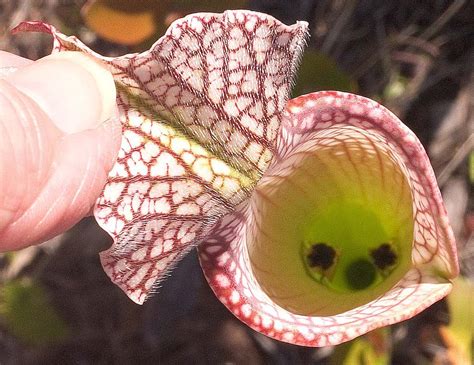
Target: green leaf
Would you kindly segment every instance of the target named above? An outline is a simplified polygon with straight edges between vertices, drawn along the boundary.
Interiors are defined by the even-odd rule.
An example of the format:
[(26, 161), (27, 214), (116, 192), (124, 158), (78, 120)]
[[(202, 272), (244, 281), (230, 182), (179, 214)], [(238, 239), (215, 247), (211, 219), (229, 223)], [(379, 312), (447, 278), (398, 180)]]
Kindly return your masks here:
[(469, 174), (470, 182), (473, 183), (474, 183), (474, 151), (470, 153), (469, 160)]
[(383, 92), (383, 96), (384, 100), (392, 100), (401, 97), (402, 95), (406, 93), (409, 83), (409, 79), (399, 74), (398, 74), (388, 83)]
[(452, 358), (456, 359), (456, 364), (474, 364), (474, 354), (473, 350), (474, 340), (474, 284), (462, 277), (458, 277), (454, 282), (453, 289), (448, 297), (448, 301), (451, 317), (451, 321), (446, 331), (443, 332), (445, 341), (450, 352)]
[(380, 329), (371, 332), (364, 336), (343, 344), (336, 347), (333, 355), (331, 358), (331, 365), (384, 365), (389, 364), (389, 353), (387, 350), (387, 345), (388, 341), (387, 336), (387, 329)]
[(38, 284), (31, 281), (21, 280), (16, 280), (6, 284), (0, 291), (0, 321), (16, 336), (20, 339), (28, 343), (35, 345), (43, 345), (57, 342), (65, 338), (69, 332), (66, 324), (59, 316), (50, 302), (46, 292), (43, 287)]
[(297, 81), (293, 91), (293, 97), (316, 91), (327, 90), (334, 90), (356, 93), (358, 88), (356, 81), (352, 80), (349, 75), (339, 68), (337, 64), (328, 56), (322, 53), (310, 49), (305, 52), (298, 72)]

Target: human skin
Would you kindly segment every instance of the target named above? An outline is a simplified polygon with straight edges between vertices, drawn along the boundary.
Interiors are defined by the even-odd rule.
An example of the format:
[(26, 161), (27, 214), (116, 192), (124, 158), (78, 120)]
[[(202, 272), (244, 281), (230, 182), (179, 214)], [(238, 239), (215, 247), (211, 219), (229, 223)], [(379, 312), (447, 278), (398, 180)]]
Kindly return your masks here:
[(19, 249), (42, 242), (66, 230), (89, 214), (106, 181), (108, 172), (116, 159), (120, 144), (121, 130), (115, 106), (115, 86), (111, 75), (89, 57), (77, 52), (68, 52), (46, 57), (34, 62), (0, 50), (0, 252)]

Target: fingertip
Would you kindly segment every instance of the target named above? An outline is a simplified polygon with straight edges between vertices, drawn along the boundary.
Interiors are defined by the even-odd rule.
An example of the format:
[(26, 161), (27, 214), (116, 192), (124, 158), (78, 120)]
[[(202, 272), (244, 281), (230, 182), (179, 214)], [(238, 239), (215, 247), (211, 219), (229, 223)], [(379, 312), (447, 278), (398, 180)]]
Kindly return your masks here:
[(111, 73), (91, 57), (79, 52), (61, 52), (56, 54), (48, 56), (18, 70), (6, 79), (21, 91), (30, 97), (44, 110), (59, 129), (68, 134), (75, 133), (98, 127), (102, 123), (113, 116), (114, 112), (116, 94), (115, 85)]
[(61, 52), (50, 55), (44, 58), (49, 61), (52, 60), (56, 60), (74, 63), (78, 66), (83, 68), (88, 71), (95, 81), (100, 96), (101, 106), (101, 113), (98, 119), (102, 122), (114, 117), (116, 110), (116, 90), (114, 80), (112, 74), (101, 63), (85, 53), (79, 52), (68, 51), (66, 52)]

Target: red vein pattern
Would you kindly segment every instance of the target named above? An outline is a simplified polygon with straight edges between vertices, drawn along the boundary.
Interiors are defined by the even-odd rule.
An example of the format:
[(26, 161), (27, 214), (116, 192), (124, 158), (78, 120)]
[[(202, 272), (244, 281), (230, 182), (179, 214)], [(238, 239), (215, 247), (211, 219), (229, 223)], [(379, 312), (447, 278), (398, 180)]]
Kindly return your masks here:
[[(373, 101), (353, 95), (335, 92), (316, 93), (293, 99), (286, 105), (289, 89), (308, 26), (301, 22), (288, 27), (266, 15), (245, 11), (232, 11), (222, 14), (196, 14), (177, 21), (147, 52), (115, 58), (105, 58), (94, 53), (74, 37), (66, 37), (49, 25), (35, 22), (22, 23), (16, 30), (43, 31), (54, 35), (54, 51), (80, 50), (104, 62), (115, 77), (123, 126), (122, 149), (95, 210), (96, 219), (114, 238), (114, 245), (100, 256), (109, 277), (137, 303), (142, 303), (160, 280), (189, 249), (200, 242), (199, 253), (204, 273), (217, 296), (235, 315), (254, 329), (279, 340), (307, 346), (334, 345), (351, 339), (373, 329), (409, 318), (447, 294), (451, 288), (450, 281), (458, 272), (454, 240), (433, 172), (425, 152), (416, 137), (392, 113)], [(325, 317), (297, 315), (279, 306), (266, 294), (253, 272), (246, 243), (258, 229), (259, 209), (250, 209), (254, 197), (249, 197), (254, 188), (275, 177), (285, 179), (297, 165), (291, 164), (320, 149), (330, 149), (339, 143), (345, 146), (334, 162), (349, 159), (357, 179), (371, 173), (384, 184), (387, 177), (404, 179), (408, 182), (413, 208), (413, 232), (412, 267), (391, 290), (371, 302), (339, 314)], [(379, 156), (383, 153), (390, 157), (390, 163), (380, 162), (380, 169), (361, 162), (357, 154)], [(385, 170), (395, 165), (399, 172), (387, 175)], [(354, 182), (365, 195), (363, 182)]]
[(363, 134), (371, 138), (360, 139), (361, 146), (374, 143), (397, 161), (407, 177), (411, 190), (414, 215), (414, 243), (412, 259), (415, 265), (421, 265), (433, 261), (450, 279), (458, 276), (458, 266), (455, 242), (435, 176), (426, 153), (418, 138), (392, 113), (384, 107), (372, 100), (356, 95), (337, 92), (320, 92), (299, 97), (290, 101), (285, 112), (285, 121), (280, 132), (278, 143), (278, 152), (274, 162), (284, 160), (295, 147), (312, 138), (315, 132), (332, 128), (336, 130), (342, 126), (356, 128)]
[[(290, 101), (286, 107), (285, 116), (278, 138), (277, 152), (271, 166), (256, 188), (274, 176), (287, 177), (297, 164), (291, 165), (293, 160), (301, 158), (310, 150), (329, 149), (341, 143), (356, 142), (361, 150), (371, 154), (375, 150), (388, 154), (405, 176), (410, 187), (413, 207), (413, 231), (412, 266), (400, 282), (385, 294), (366, 304), (336, 315), (322, 317), (297, 315), (276, 304), (266, 293), (254, 275), (247, 245), (257, 226), (259, 218), (249, 202), (241, 204), (238, 210), (226, 216), (212, 233), (199, 248), (200, 261), (206, 277), (217, 297), (242, 321), (263, 334), (282, 341), (307, 346), (323, 346), (339, 344), (379, 327), (395, 323), (410, 318), (449, 293), (451, 286), (450, 280), (459, 273), (454, 239), (429, 160), (421, 144), (411, 131), (384, 107), (371, 100), (355, 95), (337, 92), (320, 92), (299, 97)], [(371, 171), (365, 166), (360, 166), (360, 174), (370, 173), (383, 175), (389, 165), (381, 166), (380, 171)]]
[(112, 73), (116, 82), (123, 129), (122, 146), (116, 163), (95, 209), (97, 222), (115, 239), (112, 248), (100, 254), (103, 267), (112, 280), (134, 301), (141, 304), (182, 256), (206, 236), (223, 215), (233, 210), (236, 205), (246, 199), (268, 166), (275, 151), (277, 133), (307, 32), (307, 25), (304, 21), (288, 27), (268, 15), (246, 11), (228, 11), (222, 14), (201, 13), (188, 16), (173, 23), (164, 35), (147, 52), (106, 59), (90, 50), (76, 38), (64, 36), (51, 26), (36, 22), (21, 23), (14, 31), (40, 31), (51, 33), (54, 38), (54, 51), (81, 50), (102, 61)]

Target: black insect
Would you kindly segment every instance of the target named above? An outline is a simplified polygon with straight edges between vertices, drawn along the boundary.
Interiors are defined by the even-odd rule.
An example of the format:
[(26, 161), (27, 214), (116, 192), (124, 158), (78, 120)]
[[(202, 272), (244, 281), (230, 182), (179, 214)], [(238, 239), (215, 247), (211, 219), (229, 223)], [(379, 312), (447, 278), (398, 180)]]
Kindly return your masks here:
[(392, 248), (390, 244), (386, 243), (383, 243), (376, 249), (370, 251), (370, 255), (372, 258), (374, 265), (381, 270), (384, 270), (392, 266), (396, 263), (397, 259), (397, 255)]
[(327, 270), (334, 264), (336, 256), (336, 250), (330, 246), (324, 243), (317, 243), (312, 245), (310, 252), (307, 255), (308, 265), (313, 268), (320, 268), (325, 271)]

